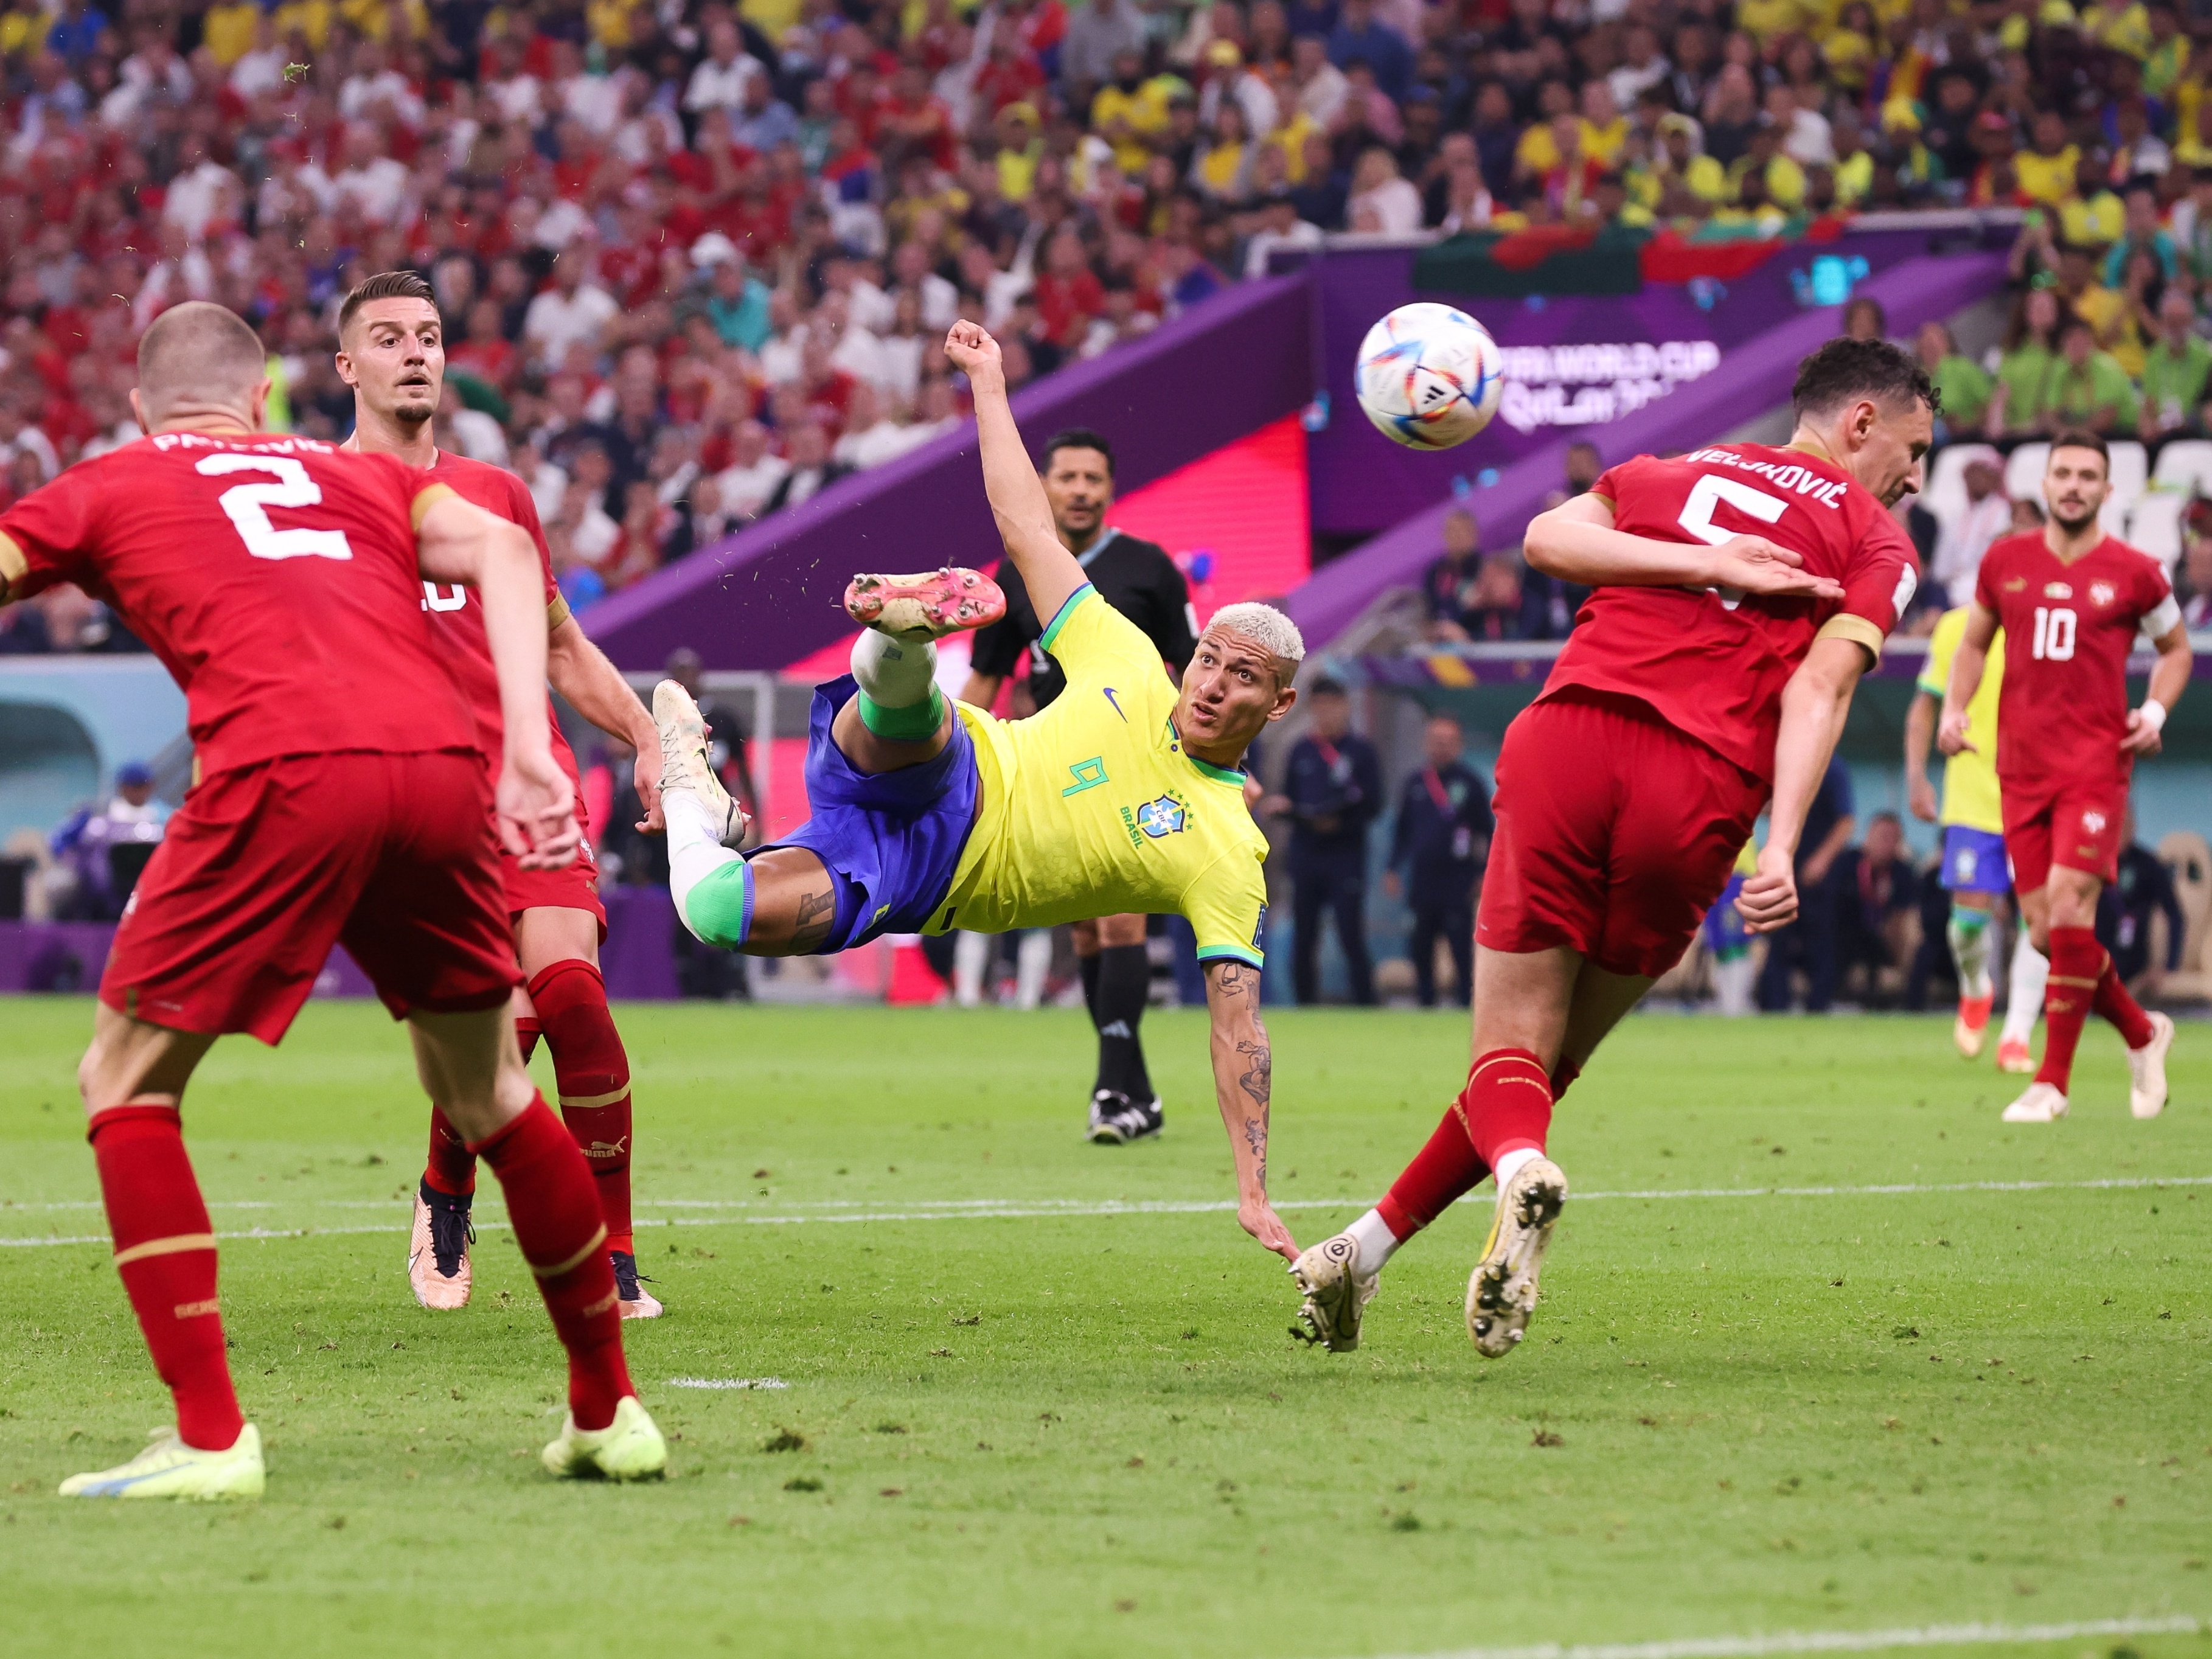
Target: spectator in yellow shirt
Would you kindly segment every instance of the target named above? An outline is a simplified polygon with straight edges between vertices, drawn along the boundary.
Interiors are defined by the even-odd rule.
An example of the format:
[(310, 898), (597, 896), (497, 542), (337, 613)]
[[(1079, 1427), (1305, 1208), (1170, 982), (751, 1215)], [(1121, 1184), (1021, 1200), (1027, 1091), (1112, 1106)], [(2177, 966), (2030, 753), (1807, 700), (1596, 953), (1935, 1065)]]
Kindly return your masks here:
[(0, 55), (20, 64), (43, 49), (52, 26), (52, 18), (40, 0), (15, 0), (0, 17)]
[(273, 16), (278, 37), (288, 39), (296, 33), (304, 38), (309, 46), (319, 51), (326, 45), (335, 14), (330, 0), (284, 0)]
[(2065, 119), (2055, 111), (2045, 110), (2037, 115), (2033, 126), (2032, 148), (2015, 157), (2014, 167), (2020, 189), (2032, 199), (2056, 207), (2072, 195), (2081, 155), (2078, 147), (2068, 140)]
[(2087, 247), (2106, 246), (2118, 240), (2125, 232), (2125, 207), (2119, 196), (2110, 188), (2100, 155), (2084, 155), (2076, 168), (2074, 186), (2059, 203), (2058, 227), (2064, 241)]
[(1608, 82), (1603, 76), (1593, 76), (1583, 88), (1580, 102), (1583, 124), (1581, 152), (1610, 170), (1617, 166), (1627, 137), (1630, 122), (1619, 110)]
[(2148, 57), (2154, 43), (2147, 8), (2138, 0), (2095, 0), (2080, 14), (2080, 26), (2084, 34), (2097, 44), (2142, 61)]
[(1659, 125), (1661, 148), (1653, 165), (1663, 188), (1668, 179), (1678, 180), (1692, 197), (1709, 205), (1717, 205), (1729, 198), (1731, 186), (1726, 172), (1716, 159), (1702, 153), (1701, 137), (1697, 123), (1690, 117), (1676, 113), (1662, 118)]
[[(1786, 214), (1795, 214), (1804, 205), (1807, 177), (1799, 163), (1780, 151), (1780, 131), (1771, 125), (1762, 124), (1752, 134), (1749, 150), (1728, 170), (1729, 193), (1735, 199), (1754, 210), (1769, 204)], [(1755, 202), (1745, 188), (1746, 182), (1755, 176), (1760, 187)]]
[(1564, 81), (1547, 81), (1539, 91), (1539, 117), (1526, 128), (1516, 148), (1514, 168), (1516, 181), (1541, 180), (1560, 165), (1559, 149), (1551, 133), (1551, 122), (1559, 115), (1575, 113), (1574, 94)]
[(1091, 110), (1091, 129), (1113, 147), (1115, 162), (1127, 176), (1141, 173), (1152, 150), (1152, 141), (1168, 129), (1170, 94), (1183, 83), (1170, 75), (1145, 78), (1142, 55), (1131, 50), (1115, 55), (1112, 76), (1095, 95)]

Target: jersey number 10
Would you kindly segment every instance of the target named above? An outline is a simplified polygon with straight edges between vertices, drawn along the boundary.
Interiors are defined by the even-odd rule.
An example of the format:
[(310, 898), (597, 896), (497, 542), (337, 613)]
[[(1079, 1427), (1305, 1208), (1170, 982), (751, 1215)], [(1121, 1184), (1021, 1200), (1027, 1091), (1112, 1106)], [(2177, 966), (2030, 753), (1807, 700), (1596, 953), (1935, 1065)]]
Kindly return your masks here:
[(2077, 613), (2070, 608), (2036, 607), (2033, 614), (2034, 624), (2032, 654), (2035, 660), (2070, 661), (2075, 653)]

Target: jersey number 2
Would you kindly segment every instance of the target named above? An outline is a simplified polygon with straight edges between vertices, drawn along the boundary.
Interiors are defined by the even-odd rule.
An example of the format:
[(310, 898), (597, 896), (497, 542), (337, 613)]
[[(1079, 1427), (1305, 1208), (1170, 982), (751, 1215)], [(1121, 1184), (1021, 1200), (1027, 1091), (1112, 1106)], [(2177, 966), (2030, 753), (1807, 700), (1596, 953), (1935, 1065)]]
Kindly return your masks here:
[(276, 528), (268, 517), (268, 507), (302, 508), (321, 504), (322, 491), (299, 461), (285, 456), (228, 453), (208, 456), (197, 463), (196, 471), (205, 477), (222, 477), (244, 471), (273, 476), (275, 483), (239, 483), (224, 491), (218, 499), (252, 556), (275, 561), (307, 556), (349, 561), (353, 556), (345, 533), (339, 529)]
[(2075, 657), (2077, 629), (2077, 613), (2070, 608), (2035, 607), (2032, 656), (2036, 660), (2069, 661)]
[[(1767, 525), (1777, 524), (1787, 509), (1788, 502), (1733, 479), (1716, 474), (1702, 475), (1692, 489), (1678, 519), (1679, 526), (1700, 541), (1717, 547), (1740, 533), (1715, 525), (1713, 515), (1717, 507), (1723, 502)], [(1726, 609), (1735, 610), (1744, 597), (1741, 589), (1714, 588)]]

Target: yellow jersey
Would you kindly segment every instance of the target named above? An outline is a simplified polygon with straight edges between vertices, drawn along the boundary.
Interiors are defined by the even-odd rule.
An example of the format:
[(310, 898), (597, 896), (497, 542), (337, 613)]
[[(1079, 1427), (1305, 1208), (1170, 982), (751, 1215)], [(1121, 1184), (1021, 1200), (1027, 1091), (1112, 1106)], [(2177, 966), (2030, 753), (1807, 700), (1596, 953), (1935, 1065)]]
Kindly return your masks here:
[(1193, 924), (1200, 960), (1229, 959), (1260, 967), (1266, 897), (1262, 866), (1268, 848), (1244, 803), (1244, 775), (1205, 763), (1184, 750), (1171, 720), (1177, 695), (1152, 641), (1085, 585), (1067, 599), (1039, 641), (1065, 672), (1067, 686), (1044, 712), (1027, 720), (1005, 722), (966, 704), (955, 705), (973, 740), (979, 775), (977, 817), (945, 901), (928, 932), (961, 928), (987, 933), (1055, 925), (1111, 915), (1181, 913)]
[[(1969, 737), (1978, 752), (1964, 751), (1946, 759), (1940, 823), (1997, 834), (2003, 833), (2001, 793), (1995, 765), (1999, 696), (2003, 669), (2004, 638), (2001, 629), (1992, 640), (1980, 686), (1968, 706)], [(1942, 702), (1953, 662), (1963, 635), (1970, 607), (1962, 606), (1944, 613), (1930, 637), (1928, 655), (1917, 686)]]

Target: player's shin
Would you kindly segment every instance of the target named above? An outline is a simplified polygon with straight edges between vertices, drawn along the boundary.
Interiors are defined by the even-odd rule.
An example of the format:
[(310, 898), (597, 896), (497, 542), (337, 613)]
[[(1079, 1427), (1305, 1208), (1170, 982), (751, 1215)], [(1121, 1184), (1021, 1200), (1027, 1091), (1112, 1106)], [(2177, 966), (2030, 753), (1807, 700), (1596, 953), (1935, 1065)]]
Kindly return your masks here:
[(753, 890), (750, 869), (740, 855), (720, 844), (710, 808), (686, 792), (669, 791), (663, 799), (670, 862), (670, 888), (680, 918), (688, 930), (702, 943), (723, 949), (735, 949), (745, 943), (750, 930)]
[(598, 1191), (611, 1253), (635, 1255), (631, 1215), (632, 1105), (628, 1058), (608, 1005), (599, 969), (580, 958), (566, 958), (548, 966), (531, 980), (529, 987), (554, 1061), (562, 1120), (587, 1161)]
[(1097, 1079), (1093, 1089), (1119, 1092), (1140, 1105), (1154, 1098), (1141, 1044), (1140, 1027), (1149, 991), (1151, 969), (1146, 945), (1105, 945), (1098, 954), (1098, 986), (1092, 1013), (1099, 1040)]
[(936, 733), (945, 713), (944, 698), (933, 682), (937, 661), (937, 647), (927, 639), (898, 638), (873, 628), (864, 629), (853, 647), (850, 666), (860, 691), (860, 713), (863, 724), (878, 737), (896, 742), (926, 742)]
[(535, 1277), (569, 1362), (571, 1415), (578, 1428), (593, 1431), (611, 1425), (619, 1400), (633, 1392), (623, 1355), (617, 1288), (598, 1199), (585, 1158), (541, 1097), (534, 1095), (527, 1109), (474, 1149), (500, 1180), (517, 1244)]
[(1947, 936), (1963, 997), (1978, 1000), (1994, 994), (1990, 969), (1992, 945), (1990, 912), (1954, 901), (1947, 928)]
[(437, 1193), (465, 1200), (473, 1194), (476, 1182), (476, 1160), (460, 1132), (441, 1109), (434, 1104), (431, 1109), (431, 1124), (424, 1182)]
[(2034, 1071), (2029, 1044), (2038, 1017), (2043, 1010), (2049, 966), (2048, 958), (2036, 950), (2023, 927), (2017, 931), (2008, 974), (2008, 1005), (1999, 1042), (1997, 1061), (1999, 1069), (2017, 1073)]
[(2092, 928), (2055, 927), (2051, 929), (2050, 970), (2045, 994), (2046, 1047), (2036, 1081), (2051, 1085), (2063, 1094), (2069, 1088), (2071, 1062), (2107, 961)]
[(178, 1436), (187, 1447), (219, 1451), (234, 1446), (244, 1426), (228, 1369), (225, 1339), (217, 1298), (217, 1250), (212, 1226), (182, 1141), (179, 1110), (164, 1100), (131, 1102), (94, 1113), (89, 1131), (114, 1246), (113, 1259), (159, 1374), (176, 1401)]

